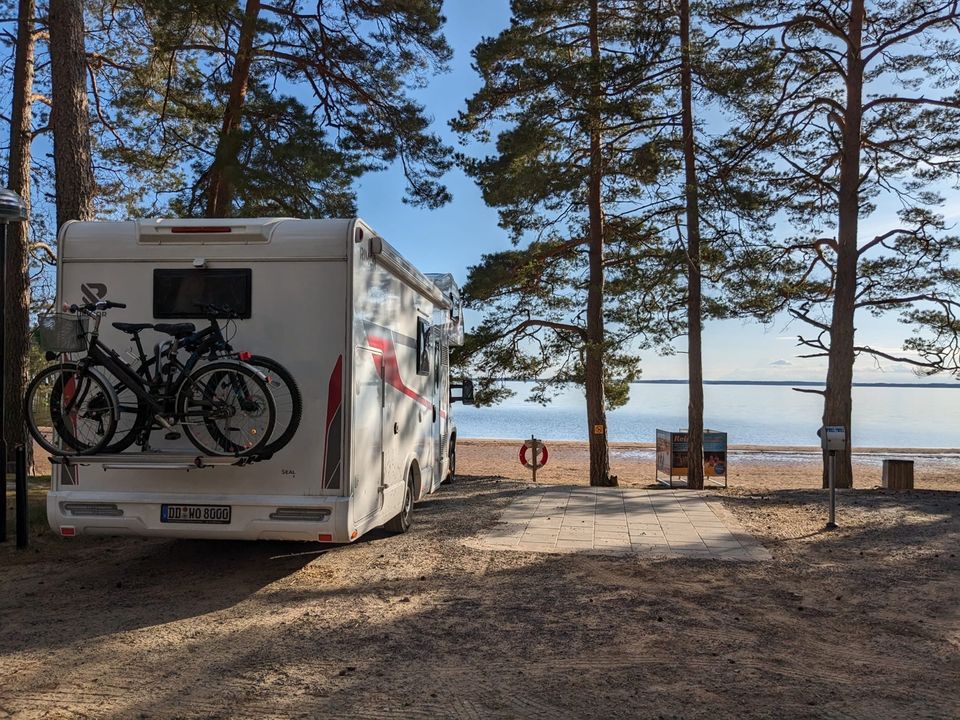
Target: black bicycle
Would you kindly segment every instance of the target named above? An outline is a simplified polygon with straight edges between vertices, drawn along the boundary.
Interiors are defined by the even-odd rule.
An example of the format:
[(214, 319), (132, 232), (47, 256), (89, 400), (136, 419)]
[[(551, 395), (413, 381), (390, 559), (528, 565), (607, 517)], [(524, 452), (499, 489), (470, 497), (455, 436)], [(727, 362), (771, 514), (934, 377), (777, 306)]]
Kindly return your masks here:
[[(198, 308), (206, 314), (209, 326), (198, 331), (193, 323), (159, 324), (112, 323), (114, 327), (130, 335), (135, 346), (138, 365), (135, 371), (148, 386), (169, 382), (170, 377), (185, 373), (202, 361), (238, 360), (258, 370), (270, 389), (275, 405), (275, 424), (272, 434), (266, 443), (257, 447), (258, 458), (266, 459), (287, 445), (297, 430), (302, 416), (302, 396), (294, 377), (278, 362), (269, 357), (234, 351), (217, 318), (232, 318), (236, 315), (230, 308), (209, 304), (198, 304)], [(120, 412), (117, 428), (111, 442), (102, 449), (105, 453), (120, 453), (135, 443), (147, 450), (151, 432), (161, 427), (154, 421), (150, 407), (139, 401), (138, 397), (115, 377), (107, 376), (118, 396)], [(170, 340), (157, 345), (151, 358), (145, 352), (139, 333), (147, 328), (172, 336)], [(189, 354), (185, 362), (180, 359), (181, 350)]]
[[(149, 422), (172, 432), (178, 424), (195, 447), (206, 455), (252, 456), (270, 439), (275, 423), (275, 403), (263, 374), (240, 360), (222, 359), (196, 367), (200, 358), (173, 366), (161, 362), (161, 349), (157, 351), (158, 376), (142, 375), (130, 367), (116, 352), (98, 340), (103, 311), (126, 306), (109, 300), (69, 307), (69, 312), (41, 317), (38, 332), (41, 348), (59, 357), (61, 361), (44, 369), (30, 382), (24, 401), (29, 432), (42, 447), (53, 454), (94, 454), (109, 446), (121, 418), (123, 405), (116, 389), (136, 400), (136, 418), (149, 415)], [(114, 323), (119, 330), (150, 327), (177, 337), (188, 333), (189, 324), (163, 325)], [(65, 354), (87, 351), (85, 356), (76, 361), (65, 359)], [(42, 427), (51, 427), (52, 435), (49, 439)]]

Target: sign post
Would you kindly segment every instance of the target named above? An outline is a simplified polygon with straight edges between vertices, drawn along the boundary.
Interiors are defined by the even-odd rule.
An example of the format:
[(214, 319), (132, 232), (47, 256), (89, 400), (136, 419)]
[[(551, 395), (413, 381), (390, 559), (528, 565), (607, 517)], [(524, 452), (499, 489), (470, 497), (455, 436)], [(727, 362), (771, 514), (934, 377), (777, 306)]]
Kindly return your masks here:
[(836, 452), (844, 450), (846, 445), (846, 435), (845, 428), (841, 426), (824, 426), (818, 430), (818, 435), (821, 439), (822, 449), (827, 452), (829, 457), (828, 464), (829, 503), (828, 520), (825, 528), (829, 530), (837, 528), (835, 513), (836, 507), (836, 487), (835, 483), (836, 467)]

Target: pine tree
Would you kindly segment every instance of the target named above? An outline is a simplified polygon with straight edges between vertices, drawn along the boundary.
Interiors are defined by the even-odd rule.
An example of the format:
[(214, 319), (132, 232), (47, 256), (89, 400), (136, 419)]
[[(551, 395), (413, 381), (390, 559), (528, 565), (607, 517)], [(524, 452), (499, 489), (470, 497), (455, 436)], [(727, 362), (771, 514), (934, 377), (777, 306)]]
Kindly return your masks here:
[[(760, 145), (742, 107), (771, 92), (771, 58), (768, 48), (755, 44), (724, 45), (715, 40), (716, 29), (710, 17), (718, 2), (692, 4), (687, 0), (679, 0), (670, 26), (675, 27), (680, 100), (678, 122), (681, 132), (675, 147), (681, 158), (682, 177), (676, 178), (682, 207), (674, 211), (675, 223), (684, 241), (688, 386), (688, 452), (690, 459), (703, 456), (704, 408), (702, 324), (713, 317), (758, 316), (754, 309), (738, 301), (740, 292), (731, 287), (740, 273), (738, 263), (748, 248), (770, 232), (770, 219), (776, 208), (769, 193), (755, 186), (756, 169), (762, 165)], [(689, 462), (687, 486), (695, 490), (704, 487), (703, 465), (698, 462)], [(712, 127), (706, 129), (698, 120), (699, 112), (712, 116)], [(730, 135), (730, 126), (738, 129)]]
[(54, 150), (57, 229), (69, 220), (91, 220), (94, 215), (94, 198), (96, 191), (93, 173), (88, 109), (86, 52), (84, 41), (84, 8), (81, 0), (50, 0), (48, 17), (52, 89), (51, 124)]
[(504, 375), (539, 379), (533, 398), (544, 402), (559, 384), (572, 381), (585, 388), (592, 486), (617, 484), (609, 469), (606, 409), (624, 404), (638, 370), (637, 345), (661, 343), (676, 332), (678, 303), (669, 304), (679, 260), (650, 220), (658, 211), (641, 208), (669, 159), (663, 129), (673, 112), (663, 104), (662, 84), (671, 78), (661, 59), (670, 38), (662, 18), (640, 2), (583, 0), (515, 0), (510, 27), (496, 37), (482, 41), (474, 51), (475, 66), (484, 83), (452, 125), (459, 133), (486, 141), (497, 127), (496, 154), (478, 159), (462, 158), (464, 168), (480, 185), (486, 203), (499, 209), (501, 223), (519, 249), (487, 255), (469, 274), (463, 297), (485, 314), (463, 352), (484, 376), (480, 401), (493, 401), (506, 392), (491, 380)]
[[(779, 97), (756, 114), (781, 162), (781, 171), (769, 180), (788, 190), (796, 236), (761, 259), (769, 270), (787, 269), (770, 282), (789, 304), (791, 314), (813, 330), (799, 338), (809, 357), (828, 357), (823, 423), (847, 428), (848, 450), (837, 459), (837, 486), (852, 486), (850, 447), (857, 440), (851, 426), (853, 365), (859, 355), (911, 364), (920, 371), (944, 369), (956, 337), (956, 275), (951, 258), (960, 247), (935, 209), (943, 201), (936, 190), (936, 181), (957, 178), (960, 171), (960, 140), (955, 130), (960, 119), (956, 58), (960, 56), (957, 38), (960, 4), (954, 1), (890, 0), (867, 9), (864, 0), (841, 2), (780, 0), (754, 7), (742, 5), (725, 15), (726, 25), (741, 37), (773, 45), (779, 53), (782, 87)], [(905, 345), (921, 355), (890, 353), (856, 341), (855, 320), (861, 311), (877, 315), (897, 311), (906, 323), (920, 323), (921, 334)], [(898, 208), (899, 225), (872, 237), (862, 238), (860, 220), (873, 214), (881, 204)], [(921, 332), (926, 325), (934, 335)]]
[(699, 187), (697, 168), (691, 38), (691, 13), (689, 0), (680, 0), (678, 8), (679, 31), (682, 147), (684, 172), (684, 198), (686, 222), (687, 307), (688, 409), (688, 467), (687, 486), (693, 489), (702, 489), (704, 484), (703, 454), (704, 408), (702, 340), (702, 292)]
[[(29, 328), (29, 313), (31, 300), (29, 279), (30, 263), (29, 226), (27, 222), (9, 224), (7, 228), (6, 243), (6, 302), (5, 353), (1, 382), (5, 382), (6, 407), (2, 408), (4, 429), (8, 447), (24, 444), (32, 461), (32, 445), (26, 432), (22, 404), (16, 400), (22, 397), (29, 374), (30, 341)], [(35, 4), (33, 0), (19, 0), (17, 11), (16, 47), (13, 71), (12, 108), (10, 123), (9, 166), (8, 187), (18, 194), (29, 208), (31, 193), (30, 183), (33, 133), (33, 120), (32, 116), (35, 42)]]
[(100, 26), (119, 29), (99, 45), (91, 61), (111, 100), (106, 115), (111, 132), (102, 134), (105, 157), (117, 165), (128, 187), (118, 189), (129, 209), (139, 205), (147, 212), (173, 211), (193, 215), (252, 215), (271, 208), (300, 216), (355, 213), (353, 183), (360, 174), (399, 162), (409, 183), (405, 200), (434, 208), (450, 198), (439, 178), (450, 167), (450, 150), (430, 131), (424, 109), (409, 98), (409, 90), (426, 83), (426, 73), (443, 71), (450, 52), (440, 31), (443, 21), (438, 0), (380, 4), (356, 3), (346, 0), (319, 6), (292, 0), (274, 3), (188, 0), (141, 0), (137, 2), (95, 4)]

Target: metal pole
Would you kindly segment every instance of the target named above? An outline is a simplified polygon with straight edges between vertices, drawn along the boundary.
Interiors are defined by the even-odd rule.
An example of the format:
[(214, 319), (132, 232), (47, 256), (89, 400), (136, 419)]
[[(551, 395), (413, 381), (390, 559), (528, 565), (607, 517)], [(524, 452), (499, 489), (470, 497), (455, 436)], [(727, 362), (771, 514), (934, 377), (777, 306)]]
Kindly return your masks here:
[(26, 449), (24, 445), (18, 444), (15, 450), (16, 481), (16, 543), (18, 549), (26, 548), (28, 544), (28, 497), (27, 480)]
[[(7, 538), (7, 483), (6, 464), (7, 462), (5, 442), (0, 442), (0, 468), (2, 468), (2, 483), (0, 483), (0, 503), (2, 503), (2, 511), (0, 511), (0, 542), (6, 542)], [(2, 422), (0, 422), (0, 434), (3, 431)], [(0, 384), (2, 384), (2, 379), (0, 379)]]
[(6, 406), (5, 391), (5, 370), (6, 356), (5, 337), (6, 315), (6, 267), (7, 223), (24, 221), (28, 216), (27, 208), (21, 197), (14, 191), (7, 189), (0, 189), (0, 477), (2, 477), (2, 492), (0, 496), (2, 503), (2, 513), (0, 513), (0, 542), (6, 541), (6, 502), (7, 460), (6, 429), (4, 419)]
[(5, 218), (0, 218), (0, 474), (2, 474), (2, 493), (0, 497), (3, 511), (0, 515), (0, 542), (5, 542), (7, 538), (7, 455), (5, 416), (6, 407), (5, 402), (6, 355), (5, 338), (6, 312), (5, 304), (6, 298), (6, 246), (7, 224)]
[(828, 522), (826, 526), (827, 529), (835, 529), (837, 526), (835, 520), (835, 476), (836, 458), (835, 451), (829, 451), (829, 515)]

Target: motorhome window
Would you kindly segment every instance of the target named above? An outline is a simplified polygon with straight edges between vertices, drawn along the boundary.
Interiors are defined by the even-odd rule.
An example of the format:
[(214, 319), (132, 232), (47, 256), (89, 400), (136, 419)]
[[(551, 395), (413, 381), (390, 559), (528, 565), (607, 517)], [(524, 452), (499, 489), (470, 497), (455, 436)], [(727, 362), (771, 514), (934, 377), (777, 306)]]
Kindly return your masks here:
[(430, 367), (430, 352), (429, 335), (430, 327), (427, 321), (423, 318), (418, 318), (417, 327), (417, 375), (429, 375)]
[(210, 314), (202, 308), (212, 305), (225, 309), (214, 312), (217, 318), (237, 317), (250, 319), (252, 310), (252, 269), (179, 269), (154, 269), (153, 316), (158, 319), (201, 318)]

